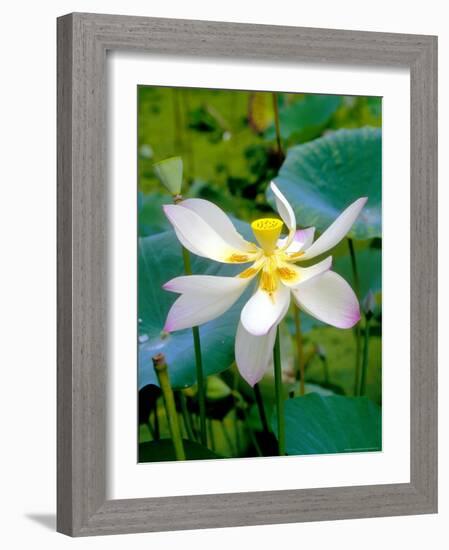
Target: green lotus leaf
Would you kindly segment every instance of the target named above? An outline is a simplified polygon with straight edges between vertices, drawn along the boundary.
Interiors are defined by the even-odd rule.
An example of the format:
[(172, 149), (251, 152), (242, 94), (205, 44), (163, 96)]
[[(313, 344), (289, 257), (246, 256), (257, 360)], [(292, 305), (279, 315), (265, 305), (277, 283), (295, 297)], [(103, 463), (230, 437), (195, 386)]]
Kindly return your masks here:
[[(347, 206), (360, 197), (368, 197), (368, 201), (348, 235), (355, 239), (367, 239), (381, 236), (381, 129), (365, 127), (360, 129), (336, 131), (316, 140), (289, 149), (275, 182), (290, 202), (295, 212), (298, 225), (304, 227), (315, 226), (319, 232), (324, 232)], [(268, 190), (267, 197), (270, 204), (274, 207), (274, 198), (272, 192)]]
[[(360, 291), (362, 300), (369, 290), (376, 292), (380, 291), (382, 287), (382, 253), (381, 249), (367, 248), (356, 252), (356, 260), (358, 273), (360, 281)], [(340, 274), (353, 286), (353, 277), (350, 257), (348, 256), (339, 257), (335, 259), (332, 269)]]
[[(365, 397), (346, 397), (337, 395), (323, 396), (316, 393), (311, 393), (304, 396), (286, 400), (285, 405), (286, 444), (287, 455), (324, 454), (335, 453), (381, 451), (381, 408)], [(277, 434), (277, 421), (274, 413), (272, 424), (273, 429)]]
[(140, 192), (138, 194), (138, 224), (139, 236), (143, 237), (168, 230), (170, 228), (170, 224), (163, 212), (162, 205), (172, 202), (167, 193), (158, 192), (154, 192), (147, 194)]
[[(298, 141), (303, 142), (318, 137), (341, 104), (342, 99), (341, 96), (333, 95), (307, 94), (302, 100), (294, 102), (279, 109), (279, 122), (281, 138), (286, 139), (294, 138)], [(273, 124), (266, 130), (265, 135), (266, 139), (275, 139), (275, 129)]]

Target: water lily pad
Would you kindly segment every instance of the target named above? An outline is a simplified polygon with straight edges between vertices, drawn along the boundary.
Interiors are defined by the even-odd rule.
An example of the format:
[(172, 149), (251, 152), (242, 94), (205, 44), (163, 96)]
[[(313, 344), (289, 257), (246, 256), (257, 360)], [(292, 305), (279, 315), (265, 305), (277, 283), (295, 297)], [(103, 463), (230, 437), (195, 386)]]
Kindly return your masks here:
[[(304, 227), (315, 226), (320, 233), (325, 230), (347, 206), (360, 197), (368, 197), (367, 203), (348, 235), (355, 239), (366, 239), (381, 236), (381, 129), (367, 127), (359, 129), (336, 131), (326, 136), (290, 149), (275, 181), (294, 208), (298, 224)], [(272, 193), (268, 190), (267, 195), (269, 203), (275, 205)]]
[[(168, 364), (171, 383), (175, 390), (193, 385), (196, 381), (195, 359), (192, 336), (192, 331), (188, 329), (167, 334), (162, 332), (169, 309), (179, 295), (162, 290), (162, 285), (169, 280), (184, 273), (181, 247), (173, 231), (169, 231), (140, 239), (138, 253), (139, 265), (139, 294), (138, 298), (139, 320), (139, 389), (149, 384), (158, 385), (152, 363), (152, 357), (159, 352), (164, 353)], [(204, 374), (209, 375), (219, 373), (230, 366), (234, 359), (234, 339), (239, 317), (244, 301), (248, 297), (246, 292), (241, 299), (227, 312), (218, 318), (201, 326), (200, 331)], [(192, 272), (198, 274), (230, 276), (241, 270), (242, 266), (233, 266), (210, 261), (192, 255)], [(239, 223), (238, 228), (243, 230), (244, 223)]]
[[(288, 455), (319, 454), (376, 451), (381, 451), (381, 408), (365, 397), (346, 397), (337, 395), (323, 396), (316, 393), (311, 393), (304, 396), (285, 401), (286, 447)], [(275, 414), (272, 423), (273, 428), (277, 433), (277, 424)]]

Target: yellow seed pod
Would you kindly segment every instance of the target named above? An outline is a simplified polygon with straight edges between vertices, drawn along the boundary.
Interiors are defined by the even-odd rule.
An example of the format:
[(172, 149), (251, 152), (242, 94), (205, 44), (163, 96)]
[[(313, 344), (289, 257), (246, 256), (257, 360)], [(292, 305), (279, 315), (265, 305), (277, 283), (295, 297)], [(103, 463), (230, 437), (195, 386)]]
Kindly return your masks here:
[(273, 218), (262, 218), (253, 222), (251, 225), (252, 230), (257, 240), (265, 253), (271, 254), (275, 249), (282, 230), (283, 224), (281, 220)]

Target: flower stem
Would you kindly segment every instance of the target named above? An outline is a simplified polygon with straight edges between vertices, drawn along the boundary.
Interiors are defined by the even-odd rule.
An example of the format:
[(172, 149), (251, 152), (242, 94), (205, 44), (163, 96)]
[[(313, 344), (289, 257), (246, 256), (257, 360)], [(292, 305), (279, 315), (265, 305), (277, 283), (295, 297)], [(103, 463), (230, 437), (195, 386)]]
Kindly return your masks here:
[(232, 387), (232, 393), (234, 401), (233, 417), (234, 421), (235, 437), (236, 442), (237, 456), (240, 456), (241, 451), (241, 447), (239, 425), (239, 416), (238, 412), (239, 406), (239, 395), (237, 391), (239, 377), (237, 368), (234, 371)]
[(186, 432), (188, 437), (191, 441), (195, 441), (195, 436), (194, 436), (192, 424), (190, 415), (188, 410), (186, 397), (183, 391), (179, 391), (179, 395), (181, 407), (181, 411)]
[[(355, 340), (356, 344), (355, 363), (354, 382), (353, 391), (354, 395), (359, 395), (360, 377), (361, 347), (361, 331), (360, 322), (358, 322), (354, 329)], [(354, 246), (353, 239), (347, 238), (348, 246), (350, 254), (354, 288), (358, 300), (360, 303), (360, 283)]]
[(241, 452), (240, 434), (239, 423), (237, 408), (234, 408), (233, 415), (234, 426), (235, 434), (236, 448), (237, 452), (237, 456), (240, 456)]
[(293, 305), (293, 309), (295, 325), (295, 336), (297, 351), (297, 359), (298, 371), (300, 378), (300, 394), (302, 397), (305, 393), (305, 373), (304, 356), (302, 335), (301, 328), (300, 312), (298, 307), (295, 302)]
[(177, 461), (178, 460), (186, 460), (183, 444), (174, 397), (173, 391), (171, 386), (166, 362), (164, 354), (159, 354), (153, 357), (153, 365), (162, 391), (169, 427)]
[[(195, 172), (195, 163), (194, 146), (195, 140), (186, 139), (184, 145), (186, 149), (187, 156), (188, 160), (188, 175), (186, 179), (189, 184), (193, 179)], [(186, 88), (181, 94), (182, 105), (183, 113), (183, 118), (185, 121), (190, 111), (189, 98), (190, 91)]]
[(160, 430), (159, 421), (158, 406), (156, 401), (154, 412), (154, 438), (155, 440), (159, 440), (160, 438)]
[(259, 457), (263, 457), (263, 453), (262, 451), (249, 421), (248, 414), (246, 410), (246, 405), (242, 407), (242, 411), (244, 418), (244, 425), (245, 427), (250, 440), (253, 445), (256, 452)]
[(174, 138), (175, 144), (176, 151), (180, 151), (182, 147), (182, 130), (181, 113), (181, 109), (179, 99), (179, 90), (176, 88), (172, 89), (173, 108), (174, 126), (175, 134)]
[(275, 385), (276, 399), (277, 422), (278, 434), (278, 440), (279, 456), (285, 455), (285, 429), (284, 406), (283, 392), (282, 375), (281, 364), (280, 341), (279, 325), (276, 330), (276, 337), (273, 356), (274, 362)]
[(216, 448), (215, 441), (214, 430), (213, 425), (213, 421), (212, 419), (208, 419), (207, 425), (208, 423), (208, 429), (210, 444), (211, 449), (212, 449), (214, 452)]
[[(200, 440), (203, 445), (207, 446), (207, 436), (206, 413), (206, 403), (205, 399), (206, 391), (203, 370), (200, 336), (198, 327), (192, 327), (195, 357), (198, 393), (198, 397), (200, 420)], [(182, 251), (186, 276), (192, 274), (190, 256), (189, 252), (186, 248), (182, 247)]]
[(191, 261), (189, 251), (184, 247), (182, 247), (182, 252), (184, 265), (184, 269), (187, 276), (192, 274)]
[(322, 359), (321, 357), (322, 367), (323, 365), (324, 381), (327, 385), (328, 384), (330, 380), (329, 374), (329, 370), (327, 360), (327, 358), (323, 357)]
[(225, 423), (225, 419), (222, 419), (220, 423), (224, 437), (226, 441), (226, 443), (230, 451), (231, 456), (236, 456), (236, 451), (235, 451), (229, 431)]
[(154, 440), (155, 440), (155, 436), (153, 427), (150, 421), (150, 419), (147, 420), (146, 425), (150, 433), (151, 438)]
[(365, 395), (366, 387), (366, 379), (368, 366), (369, 352), (370, 325), (370, 318), (366, 317), (365, 327), (364, 342), (363, 356), (362, 365), (362, 369), (360, 387), (360, 395)]
[(194, 344), (196, 367), (197, 382), (198, 390), (198, 397), (200, 420), (200, 438), (203, 445), (207, 445), (206, 418), (206, 403), (205, 399), (206, 391), (206, 387), (203, 373), (201, 349), (199, 330), (199, 327), (193, 327), (192, 330)]
[(263, 430), (268, 435), (270, 431), (267, 418), (262, 396), (259, 384), (256, 383), (254, 386), (254, 391), (260, 418), (262, 424)]
[(282, 145), (280, 129), (279, 111), (278, 104), (278, 97), (276, 92), (272, 92), (273, 105), (274, 117), (276, 137), (277, 147), (277, 152), (280, 159), (283, 159), (284, 155), (282, 148)]

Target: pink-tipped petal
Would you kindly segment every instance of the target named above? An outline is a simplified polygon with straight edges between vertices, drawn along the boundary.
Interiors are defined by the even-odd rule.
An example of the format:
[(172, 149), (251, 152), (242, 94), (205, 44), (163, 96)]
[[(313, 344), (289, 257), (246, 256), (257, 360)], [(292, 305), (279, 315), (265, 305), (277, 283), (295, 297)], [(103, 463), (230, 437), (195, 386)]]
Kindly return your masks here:
[(359, 215), (367, 201), (367, 197), (363, 197), (354, 202), (340, 214), (340, 215), (318, 239), (309, 247), (305, 249), (305, 253), (301, 256), (300, 260), (308, 260), (326, 252), (338, 244), (346, 235)]
[(292, 290), (294, 298), (299, 307), (309, 314), (325, 323), (329, 324), (338, 328), (345, 329), (353, 327), (360, 319), (360, 310), (359, 303), (355, 294), (351, 287), (341, 276), (334, 272), (330, 271), (326, 272), (311, 279), (303, 284)]
[(239, 323), (236, 336), (235, 345), (235, 356), (238, 369), (241, 375), (251, 387), (261, 380), (267, 370), (272, 355), (276, 334), (276, 330), (277, 326), (274, 326), (266, 335), (256, 336), (246, 331), (242, 323)]
[(168, 314), (164, 329), (167, 333), (203, 324), (216, 318), (228, 310), (239, 298), (251, 280), (229, 277), (192, 275), (175, 278), (165, 284), (164, 288), (173, 292), (178, 292), (182, 295), (174, 302)]
[[(295, 232), (294, 237), (289, 246), (285, 250), (286, 253), (291, 254), (296, 253), (308, 248), (312, 244), (315, 232), (315, 227), (311, 227), (304, 229), (300, 229)], [(284, 248), (287, 243), (288, 237), (286, 237), (279, 240), (277, 244), (278, 248)]]

